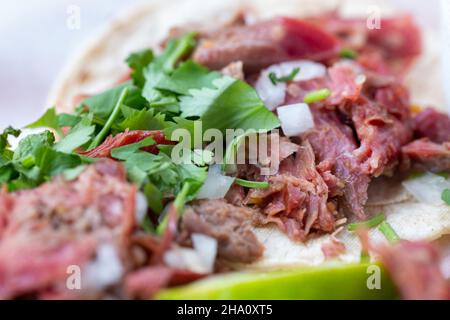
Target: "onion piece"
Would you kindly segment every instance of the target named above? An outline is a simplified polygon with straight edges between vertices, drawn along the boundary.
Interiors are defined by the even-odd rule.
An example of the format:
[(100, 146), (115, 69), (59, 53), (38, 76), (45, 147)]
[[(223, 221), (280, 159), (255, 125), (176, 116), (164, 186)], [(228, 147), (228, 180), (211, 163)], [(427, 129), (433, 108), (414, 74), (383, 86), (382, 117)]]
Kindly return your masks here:
[(441, 176), (431, 173), (425, 173), (424, 175), (403, 181), (402, 184), (409, 193), (415, 198), (419, 201), (425, 203), (433, 205), (440, 205), (445, 203), (441, 198), (442, 192), (446, 189), (450, 189), (450, 181)]
[(187, 270), (198, 273), (212, 273), (214, 269), (214, 265), (217, 252), (217, 241), (214, 239), (204, 235), (197, 234), (193, 234), (192, 238), (194, 249), (189, 248), (175, 247), (165, 253), (163, 259), (165, 264), (170, 267)]
[(233, 177), (229, 177), (222, 174), (220, 165), (214, 165), (209, 167), (208, 175), (206, 179), (197, 196), (197, 199), (223, 199), (234, 182), (235, 179)]
[(281, 126), (284, 133), (287, 137), (296, 136), (314, 127), (314, 120), (311, 112), (308, 105), (304, 103), (297, 103), (299, 104), (288, 105), (277, 108), (278, 116), (281, 122)]
[(297, 60), (274, 65), (273, 65), (262, 71), (255, 85), (256, 90), (268, 109), (272, 111), (283, 103), (285, 99), (287, 86), (286, 83), (278, 83), (274, 85), (270, 79), (268, 74), (273, 73), (278, 77), (284, 77), (288, 76), (297, 68), (301, 69), (294, 78), (293, 81), (304, 81), (325, 76), (326, 74), (326, 67), (322, 64), (306, 60)]
[(83, 280), (82, 282), (86, 288), (101, 290), (117, 283), (121, 280), (124, 272), (124, 268), (116, 249), (111, 243), (103, 243), (98, 246), (95, 259), (86, 266), (83, 271)]
[(137, 192), (136, 194), (135, 207), (135, 215), (136, 221), (138, 224), (142, 223), (146, 216), (147, 215), (148, 205), (146, 197), (142, 192)]
[(217, 253), (217, 246), (218, 248), (217, 240), (208, 236), (201, 234), (192, 234), (191, 237), (195, 251), (198, 253), (206, 269), (211, 273), (214, 269), (214, 264), (216, 259)]

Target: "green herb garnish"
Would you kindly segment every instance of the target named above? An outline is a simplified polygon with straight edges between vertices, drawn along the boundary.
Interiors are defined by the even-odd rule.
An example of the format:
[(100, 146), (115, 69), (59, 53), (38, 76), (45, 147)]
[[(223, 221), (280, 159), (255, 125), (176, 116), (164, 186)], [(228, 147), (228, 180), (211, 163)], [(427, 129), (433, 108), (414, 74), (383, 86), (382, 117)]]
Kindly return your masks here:
[(250, 181), (242, 179), (236, 178), (235, 183), (241, 186), (249, 188), (260, 189), (266, 189), (270, 187), (269, 182), (266, 182)]
[(309, 93), (305, 95), (304, 100), (305, 103), (309, 104), (324, 100), (330, 96), (331, 95), (331, 91), (329, 89), (325, 88), (324, 89), (320, 89), (315, 91), (309, 92)]
[(348, 231), (355, 231), (361, 228), (371, 229), (372, 228), (376, 227), (386, 219), (385, 215), (382, 212), (374, 217), (366, 221), (354, 223), (349, 224), (347, 227)]
[(124, 88), (121, 93), (118, 100), (109, 117), (105, 125), (92, 142), (89, 148), (90, 150), (95, 148), (101, 144), (107, 135), (110, 131), (113, 124), (116, 120), (119, 115), (120, 111), (120, 109), (125, 100), (127, 96), (128, 92), (127, 88)]
[(400, 240), (400, 238), (395, 231), (387, 221), (383, 221), (379, 226), (378, 229), (385, 237), (389, 242), (394, 243)]
[(349, 59), (354, 60), (358, 58), (358, 54), (355, 50), (348, 48), (343, 48), (340, 53), (340, 57), (345, 59)]
[(276, 85), (279, 83), (283, 83), (291, 81), (293, 81), (296, 76), (300, 71), (300, 68), (296, 67), (298, 68), (293, 69), (290, 74), (286, 76), (278, 77), (274, 72), (270, 72), (268, 76), (271, 81), (274, 84), (272, 85)]
[(441, 195), (441, 199), (448, 205), (450, 205), (450, 189), (447, 189), (443, 190), (443, 191)]

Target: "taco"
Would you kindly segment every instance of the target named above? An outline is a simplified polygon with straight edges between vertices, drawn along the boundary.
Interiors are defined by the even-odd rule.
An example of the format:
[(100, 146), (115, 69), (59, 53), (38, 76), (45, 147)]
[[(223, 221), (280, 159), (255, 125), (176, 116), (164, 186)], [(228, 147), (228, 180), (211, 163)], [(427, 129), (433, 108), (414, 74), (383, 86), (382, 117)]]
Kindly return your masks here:
[[(21, 133), (9, 127), (0, 138), (0, 182), (4, 187), (0, 197), (0, 298), (174, 298), (183, 299), (226, 298), (363, 299), (368, 298), (449, 299), (450, 289), (435, 241), (450, 233), (450, 118), (443, 111), (439, 57), (432, 34), (420, 30), (411, 16), (396, 12), (383, 1), (376, 1), (381, 11), (365, 17), (366, 2), (320, 1), (271, 1), (260, 1), (176, 1), (140, 6), (116, 21), (77, 56), (58, 81), (49, 101), (54, 106), (28, 128), (48, 128), (22, 138), (15, 149), (9, 145), (7, 138)], [(370, 290), (367, 272), (379, 269), (383, 290)]]

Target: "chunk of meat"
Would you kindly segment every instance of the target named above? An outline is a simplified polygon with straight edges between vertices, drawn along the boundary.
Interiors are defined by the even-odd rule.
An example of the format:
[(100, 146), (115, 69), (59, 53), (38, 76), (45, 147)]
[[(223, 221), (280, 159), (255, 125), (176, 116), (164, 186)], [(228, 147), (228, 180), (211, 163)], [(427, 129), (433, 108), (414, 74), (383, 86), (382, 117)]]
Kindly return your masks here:
[(336, 258), (340, 255), (346, 252), (346, 248), (344, 244), (345, 243), (343, 243), (333, 236), (332, 235), (331, 239), (326, 242), (322, 244), (321, 249), (324, 255), (326, 260), (330, 260)]
[[(378, 21), (356, 18), (343, 18), (335, 13), (321, 15), (309, 18), (307, 20), (324, 29), (335, 36), (339, 41), (342, 47), (353, 49), (358, 52), (358, 62), (370, 70), (385, 75), (390, 74), (398, 76), (407, 72), (411, 66), (413, 61), (422, 53), (422, 41), (420, 31), (412, 17), (407, 15), (403, 15), (387, 18), (383, 18), (379, 20), (379, 27), (375, 25)], [(374, 23), (374, 28), (367, 28), (368, 21)]]
[(335, 110), (317, 109), (313, 108), (312, 111), (314, 117), (315, 127), (302, 135), (310, 141), (316, 156), (319, 162), (318, 167), (321, 172), (330, 172), (338, 178), (340, 182), (337, 186), (340, 186), (344, 197), (343, 202), (344, 206), (359, 217), (364, 218), (365, 216), (363, 208), (367, 200), (367, 192), (370, 180), (369, 175), (362, 171), (358, 161), (353, 153), (357, 148), (357, 143), (353, 135), (352, 129), (342, 121), (339, 112)]
[(403, 15), (390, 18), (381, 19), (380, 28), (368, 29), (368, 43), (382, 49), (386, 59), (404, 59), (406, 63), (409, 59), (413, 59), (420, 55), (422, 51), (421, 33), (413, 18), (408, 15)]
[(406, 170), (411, 167), (422, 170), (426, 170), (434, 172), (450, 171), (450, 142), (440, 144), (430, 141), (427, 137), (422, 139), (416, 140), (402, 147), (403, 162), (403, 166)]
[(111, 150), (127, 145), (139, 142), (145, 139), (150, 137), (155, 141), (155, 145), (153, 145), (143, 148), (143, 150), (154, 154), (158, 154), (159, 152), (157, 145), (163, 144), (167, 145), (174, 144), (174, 143), (166, 139), (162, 131), (146, 131), (136, 130), (134, 131), (126, 131), (115, 136), (109, 136), (101, 145), (94, 149), (86, 152), (81, 152), (81, 154), (88, 157), (97, 158), (111, 158)]
[(250, 25), (226, 28), (212, 34), (200, 40), (200, 44), (193, 55), (194, 60), (214, 70), (220, 70), (234, 61), (243, 61), (245, 72), (256, 72), (267, 66), (285, 61), (298, 59), (323, 60), (335, 57), (339, 50), (338, 42), (334, 37), (311, 23), (286, 17), (282, 17)]
[(328, 188), (322, 177), (316, 169), (314, 154), (310, 144), (306, 141), (302, 145), (296, 156), (288, 158), (281, 163), (279, 174), (268, 178), (270, 185), (269, 189), (251, 189), (247, 196), (246, 203), (258, 205), (266, 216), (260, 219), (260, 223), (265, 224), (274, 222), (294, 240), (303, 241), (312, 230), (320, 232), (331, 232), (334, 228), (334, 213), (327, 204), (328, 194)]
[(189, 234), (198, 233), (206, 235), (216, 239), (218, 243), (218, 257), (230, 261), (248, 263), (255, 261), (261, 257), (263, 253), (263, 247), (252, 231), (250, 223), (254, 214), (253, 210), (245, 207), (238, 207), (221, 200), (205, 200), (194, 202), (185, 209), (181, 229)]
[(65, 280), (67, 276), (67, 268), (71, 265), (85, 266), (95, 255), (97, 246), (101, 243), (106, 242), (113, 244), (119, 252), (125, 243), (125, 239), (135, 226), (134, 212), (135, 208), (136, 188), (127, 182), (124, 167), (110, 159), (91, 165), (75, 181), (67, 181), (60, 177), (37, 188), (8, 194), (2, 193), (0, 197), (0, 215), (5, 221), (0, 237), (0, 298), (11, 298), (34, 293), (59, 285), (65, 288)]
[(245, 81), (245, 76), (243, 68), (243, 64), (242, 61), (235, 61), (237, 62), (232, 62), (225, 67), (221, 70), (222, 74), (223, 74), (230, 77), (244, 81)]
[(382, 262), (389, 272), (398, 289), (399, 289), (403, 299), (411, 300), (438, 299), (450, 299), (450, 288), (442, 274), (439, 267), (440, 257), (439, 253), (435, 247), (429, 243), (421, 242), (416, 242), (402, 241), (393, 246), (384, 246), (376, 248), (376, 252), (379, 256)]
[(174, 269), (161, 265), (150, 266), (131, 273), (127, 275), (124, 281), (125, 283), (125, 290), (128, 296), (143, 299), (149, 299), (158, 291), (163, 288), (170, 286), (182, 285), (202, 278), (206, 275), (194, 273), (190, 271)]
[(357, 158), (364, 172), (376, 177), (382, 174), (390, 173), (398, 163), (401, 147), (410, 141), (413, 136), (412, 128), (406, 120), (401, 121), (388, 113), (386, 108), (379, 104), (370, 101), (366, 99), (361, 99), (358, 103), (352, 104), (350, 114), (360, 142), (360, 147), (354, 153)]
[(432, 108), (426, 108), (414, 117), (415, 133), (420, 138), (424, 137), (428, 138), (432, 141), (437, 143), (450, 142), (450, 117), (446, 114), (440, 112)]

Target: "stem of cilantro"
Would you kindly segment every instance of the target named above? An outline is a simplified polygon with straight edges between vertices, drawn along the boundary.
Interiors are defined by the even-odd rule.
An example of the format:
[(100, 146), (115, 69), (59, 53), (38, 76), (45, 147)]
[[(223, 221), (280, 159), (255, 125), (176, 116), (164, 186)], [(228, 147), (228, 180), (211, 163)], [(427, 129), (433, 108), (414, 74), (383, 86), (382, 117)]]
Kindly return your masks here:
[(320, 89), (315, 91), (309, 92), (304, 98), (304, 103), (310, 104), (316, 102), (323, 100), (324, 100), (330, 96), (331, 95), (331, 91), (327, 88), (323, 88), (325, 89)]
[(250, 181), (242, 179), (236, 178), (235, 181), (235, 183), (241, 186), (249, 188), (260, 189), (265, 189), (269, 188), (269, 184), (268, 182)]
[[(185, 182), (181, 190), (176, 197), (173, 203), (173, 205), (175, 208), (177, 212), (178, 218), (182, 215), (187, 196), (190, 190), (190, 182)], [(166, 215), (157, 228), (157, 234), (162, 234), (165, 230), (167, 228), (168, 220), (168, 215)]]
[(120, 108), (124, 102), (126, 98), (128, 93), (128, 89), (126, 88), (122, 90), (122, 91), (118, 101), (117, 102), (114, 108), (105, 125), (102, 129), (94, 139), (88, 149), (90, 150), (95, 148), (99, 146), (103, 141), (108, 133), (110, 132), (111, 128), (118, 116), (120, 111)]
[(393, 228), (392, 227), (387, 221), (383, 221), (378, 227), (378, 229), (385, 237), (389, 242), (394, 243), (400, 240), (400, 238)]
[(370, 229), (376, 227), (382, 223), (386, 219), (385, 214), (381, 213), (370, 219), (366, 221), (365, 221), (354, 223), (349, 224), (347, 227), (348, 231), (354, 231), (360, 228), (365, 228)]

